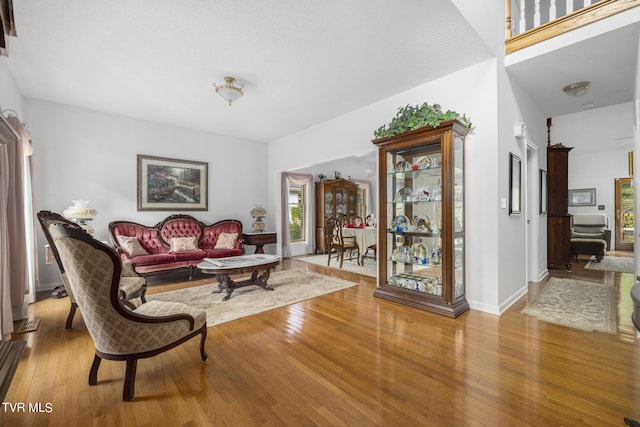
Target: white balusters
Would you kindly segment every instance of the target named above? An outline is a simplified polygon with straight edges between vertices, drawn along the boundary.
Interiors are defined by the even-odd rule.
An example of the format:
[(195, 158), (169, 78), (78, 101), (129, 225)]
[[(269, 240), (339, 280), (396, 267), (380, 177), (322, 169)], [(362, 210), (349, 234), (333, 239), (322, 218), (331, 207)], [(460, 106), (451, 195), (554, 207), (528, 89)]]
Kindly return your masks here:
[(573, 0), (567, 0), (566, 3), (566, 13), (567, 15), (573, 13), (574, 9), (573, 2)]
[(518, 34), (525, 33), (523, 32), (527, 31), (526, 24), (526, 4), (525, 0), (520, 0), (520, 18), (518, 28)]
[(557, 13), (556, 0), (550, 0), (549, 15), (549, 21), (555, 20), (557, 17)]
[(583, 7), (587, 7), (591, 5), (593, 3), (592, 0), (584, 0), (584, 4)]
[(540, 0), (535, 0), (534, 9), (534, 28), (540, 26), (541, 22), (540, 4)]

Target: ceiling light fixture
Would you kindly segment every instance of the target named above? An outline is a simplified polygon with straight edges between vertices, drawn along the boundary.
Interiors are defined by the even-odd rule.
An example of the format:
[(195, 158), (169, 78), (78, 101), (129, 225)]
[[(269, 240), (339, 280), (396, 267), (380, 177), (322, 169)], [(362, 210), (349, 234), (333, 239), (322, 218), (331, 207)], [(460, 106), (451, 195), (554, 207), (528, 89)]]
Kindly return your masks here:
[(570, 84), (566, 86), (562, 89), (564, 93), (571, 96), (578, 97), (582, 96), (586, 94), (590, 86), (590, 82), (586, 81), (581, 82), (577, 82)]
[(234, 77), (227, 76), (224, 77), (225, 83), (224, 85), (216, 85), (214, 82), (214, 86), (217, 93), (228, 102), (229, 106), (238, 99), (243, 96), (244, 92), (242, 86), (238, 87), (234, 85), (235, 79)]

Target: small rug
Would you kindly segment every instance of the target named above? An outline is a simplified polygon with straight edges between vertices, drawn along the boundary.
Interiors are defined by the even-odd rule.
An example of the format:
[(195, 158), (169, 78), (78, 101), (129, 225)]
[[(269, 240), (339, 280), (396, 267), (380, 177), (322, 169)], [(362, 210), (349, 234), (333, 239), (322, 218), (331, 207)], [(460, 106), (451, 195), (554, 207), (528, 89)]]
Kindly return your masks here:
[(602, 270), (607, 271), (626, 273), (634, 273), (634, 257), (620, 257), (606, 256), (599, 262), (596, 261), (596, 257), (592, 255), (592, 257), (585, 266), (586, 269)]
[[(333, 256), (329, 267), (351, 272), (372, 277), (377, 277), (377, 265), (375, 260), (369, 256), (364, 259), (364, 265), (360, 266), (355, 259), (351, 261), (345, 259), (341, 269), (339, 265), (339, 261)], [(317, 265), (327, 266), (327, 259), (328, 255), (324, 254), (300, 258), (297, 258), (297, 260)]]
[(551, 278), (539, 293), (527, 305), (521, 312), (528, 315), (536, 317), (541, 320), (587, 331), (595, 331), (613, 334), (617, 333), (616, 302), (614, 287), (600, 283), (562, 278)]
[(19, 341), (0, 341), (0, 401), (4, 401), (5, 397), (26, 345), (26, 341), (21, 340)]
[(147, 295), (147, 300), (155, 300), (181, 302), (193, 307), (204, 309), (207, 313), (207, 326), (212, 326), (287, 305), (355, 286), (358, 283), (342, 280), (316, 273), (293, 269), (271, 273), (268, 284), (275, 289), (269, 292), (257, 286), (249, 286), (237, 289), (232, 294), (230, 299), (226, 301), (221, 300), (227, 293), (211, 293), (219, 288), (217, 283), (157, 294)]

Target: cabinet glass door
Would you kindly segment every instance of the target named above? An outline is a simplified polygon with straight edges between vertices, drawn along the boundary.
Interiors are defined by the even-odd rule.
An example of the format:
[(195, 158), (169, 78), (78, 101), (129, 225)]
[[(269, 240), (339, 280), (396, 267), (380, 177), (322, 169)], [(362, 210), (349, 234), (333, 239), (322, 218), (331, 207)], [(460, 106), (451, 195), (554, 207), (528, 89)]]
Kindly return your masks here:
[(455, 134), (453, 148), (453, 180), (454, 184), (453, 217), (454, 232), (453, 235), (453, 245), (454, 251), (453, 255), (454, 275), (454, 298), (464, 296), (464, 280), (465, 276), (464, 271), (464, 245), (465, 241), (464, 232), (464, 152), (464, 139)]
[(387, 218), (390, 222), (387, 232), (387, 246), (388, 251), (386, 284), (413, 290), (417, 292), (438, 296), (443, 296), (442, 241), (442, 158), (439, 140), (426, 146), (389, 152), (387, 156)]

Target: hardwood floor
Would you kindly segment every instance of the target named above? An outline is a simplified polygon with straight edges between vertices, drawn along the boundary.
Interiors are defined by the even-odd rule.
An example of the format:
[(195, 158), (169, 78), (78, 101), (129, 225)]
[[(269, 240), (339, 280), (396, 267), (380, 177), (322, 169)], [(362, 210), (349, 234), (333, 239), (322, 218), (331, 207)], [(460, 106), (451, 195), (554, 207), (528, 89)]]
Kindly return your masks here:
[[(210, 359), (200, 362), (197, 339), (163, 354), (138, 362), (135, 400), (125, 403), (121, 399), (125, 363), (103, 360), (97, 386), (88, 386), (88, 374), (94, 350), (79, 309), (72, 332), (63, 330), (69, 304), (68, 299), (44, 299), (30, 306), (30, 317), (42, 319), (38, 331), (15, 336), (28, 344), (4, 402), (25, 404), (25, 410), (13, 412), (6, 403), (0, 413), (0, 426), (92, 425), (96, 426), (323, 425), (369, 426), (377, 425), (516, 426), (624, 426), (623, 417), (640, 419), (640, 349), (630, 318), (632, 308), (629, 295), (634, 275), (583, 269), (585, 259), (576, 265), (571, 273), (555, 271), (551, 274), (598, 281), (611, 280), (619, 293), (619, 322), (617, 335), (582, 331), (547, 323), (520, 314), (527, 297), (522, 298), (500, 317), (473, 310), (454, 320), (372, 297), (376, 282), (371, 278), (288, 259), (278, 269), (296, 268), (321, 272), (358, 282), (359, 286), (209, 328), (206, 347)], [(183, 275), (164, 280), (151, 280), (149, 293), (208, 283), (212, 277), (199, 276), (190, 284)], [(38, 402), (43, 412), (27, 410)], [(540, 287), (532, 283), (530, 295)]]

